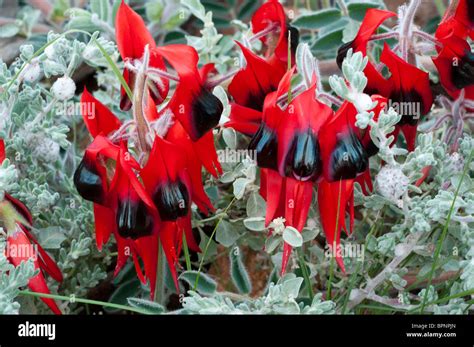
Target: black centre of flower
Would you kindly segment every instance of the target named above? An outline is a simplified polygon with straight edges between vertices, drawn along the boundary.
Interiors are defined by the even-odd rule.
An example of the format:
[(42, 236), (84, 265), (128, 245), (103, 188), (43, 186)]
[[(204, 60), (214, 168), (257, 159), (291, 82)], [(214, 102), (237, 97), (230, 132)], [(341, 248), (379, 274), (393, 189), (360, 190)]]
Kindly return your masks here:
[(418, 92), (414, 90), (406, 91), (400, 90), (402, 91), (395, 91), (391, 94), (389, 104), (390, 107), (394, 108), (394, 110), (402, 116), (399, 125), (416, 125), (420, 119), (423, 113), (424, 109), (423, 101), (422, 97)]
[(368, 163), (368, 157), (361, 143), (353, 131), (349, 131), (349, 133), (339, 137), (334, 150), (330, 158), (330, 174), (332, 180), (348, 179), (352, 179), (366, 170)]
[(271, 169), (276, 170), (278, 169), (277, 158), (277, 150), (278, 148), (276, 135), (274, 131), (266, 126), (265, 123), (261, 123), (260, 127), (252, 139), (249, 144), (249, 150), (256, 151), (257, 165), (262, 168), (267, 168)]
[(221, 115), (223, 111), (223, 106), (220, 100), (208, 90), (206, 88), (202, 88), (200, 94), (195, 97), (192, 104), (192, 122), (194, 129), (195, 134), (198, 139), (202, 137), (206, 133), (213, 128), (218, 125)]
[(371, 157), (375, 155), (379, 152), (379, 148), (376, 146), (372, 140), (369, 140), (367, 144), (364, 149), (365, 149), (366, 152), (368, 157)]
[(291, 146), (285, 161), (285, 176), (292, 177), (303, 181), (310, 180), (315, 180), (321, 172), (321, 167), (319, 143), (309, 128), (307, 132), (296, 134), (293, 139)]
[(140, 200), (137, 201), (129, 197), (123, 200), (119, 199), (116, 214), (116, 221), (119, 235), (125, 238), (137, 239), (141, 237), (151, 235), (153, 230), (153, 220), (144, 202)]
[(348, 51), (352, 48), (353, 41), (349, 41), (351, 42), (348, 42), (339, 47), (337, 54), (337, 56), (336, 61), (339, 68), (342, 69), (342, 63), (346, 56)]
[(188, 189), (180, 180), (176, 182), (172, 182), (160, 185), (153, 196), (153, 200), (159, 212), (161, 219), (165, 221), (173, 221), (178, 219), (178, 218), (186, 216), (189, 210), (190, 200)]
[(97, 168), (93, 162), (84, 157), (77, 168), (74, 174), (74, 184), (79, 194), (86, 200), (101, 204), (103, 202), (104, 196), (104, 192), (102, 183), (102, 179), (98, 172)]
[(290, 33), (290, 41), (292, 53), (295, 53), (299, 42), (299, 30), (289, 24), (287, 24), (287, 29)]
[(462, 89), (469, 86), (474, 84), (474, 52), (467, 52), (465, 56), (460, 59), (457, 64), (453, 66), (452, 71), (452, 79), (453, 83), (458, 89)]

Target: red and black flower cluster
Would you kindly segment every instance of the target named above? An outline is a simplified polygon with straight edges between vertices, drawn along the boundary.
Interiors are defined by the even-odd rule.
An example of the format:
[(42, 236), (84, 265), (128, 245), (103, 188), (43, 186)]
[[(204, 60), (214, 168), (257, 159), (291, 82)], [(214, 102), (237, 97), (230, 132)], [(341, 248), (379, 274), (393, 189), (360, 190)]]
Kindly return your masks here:
[[(116, 33), (119, 50), (125, 63), (124, 76), (134, 95), (132, 101), (123, 90), (121, 108), (127, 110), (133, 107), (134, 121), (122, 123), (109, 109), (84, 89), (81, 102), (90, 104), (94, 107), (83, 107), (83, 118), (94, 141), (87, 147), (83, 158), (74, 175), (74, 182), (81, 197), (94, 203), (94, 208), (97, 245), (99, 249), (114, 235), (118, 246), (116, 273), (122, 268), (131, 254), (138, 274), (143, 283), (149, 281), (152, 295), (154, 295), (159, 246), (163, 249), (177, 288), (176, 264), (184, 236), (190, 249), (200, 251), (191, 231), (191, 202), (195, 203), (202, 212), (206, 214), (214, 209), (203, 188), (201, 174), (202, 166), (214, 176), (221, 172), (213, 140), (212, 129), (218, 124), (223, 108), (222, 103), (206, 87), (207, 76), (215, 70), (211, 64), (198, 69), (198, 55), (194, 48), (184, 45), (156, 46), (141, 17), (122, 1), (117, 13)], [(170, 101), (158, 112), (156, 106), (167, 98), (169, 90), (169, 80), (163, 77), (168, 73), (166, 63), (176, 71), (179, 80)], [(129, 137), (139, 138), (145, 145), (138, 148), (129, 148)], [(155, 130), (155, 125), (161, 122), (162, 130)], [(143, 261), (144, 275), (139, 260)], [(141, 95), (142, 99), (136, 99), (135, 95)], [(145, 83), (136, 85), (140, 79)]]
[[(313, 197), (313, 186), (317, 184), (321, 221), (330, 247), (338, 247), (341, 229), (351, 232), (354, 213), (353, 206), (353, 185), (356, 180), (362, 183), (364, 190), (372, 189), (368, 165), (368, 157), (374, 153), (368, 132), (362, 133), (355, 125), (357, 111), (353, 105), (347, 102), (335, 113), (331, 108), (317, 99), (316, 76), (307, 90), (293, 97), (289, 94), (295, 67), (285, 73), (282, 67), (289, 62), (282, 60), (283, 56), (288, 57), (288, 36), (297, 37), (281, 16), (284, 8), (276, 1), (269, 1), (260, 8), (251, 21), (265, 22), (267, 27), (275, 24), (279, 25), (279, 39), (273, 53), (267, 53), (268, 59), (261, 58), (239, 43), (247, 63), (245, 67), (238, 72), (229, 86), (229, 92), (233, 98), (230, 119), (227, 125), (251, 137), (249, 148), (254, 151), (258, 165), (261, 169), (261, 195), (267, 200), (266, 225), (278, 217), (284, 217), (287, 226), (292, 226), (301, 231), (305, 225), (309, 210)], [(292, 247), (285, 243), (282, 264), (282, 273), (285, 272)], [(374, 111), (377, 115), (385, 107), (386, 99), (377, 95), (372, 99), (379, 102)], [(345, 227), (345, 215), (346, 209), (351, 217), (350, 229)], [(265, 27), (252, 25), (254, 30), (265, 30)], [(344, 269), (342, 258), (338, 256), (338, 264)], [(295, 47), (298, 42), (293, 42), (290, 47)], [(280, 65), (274, 63), (279, 59)]]

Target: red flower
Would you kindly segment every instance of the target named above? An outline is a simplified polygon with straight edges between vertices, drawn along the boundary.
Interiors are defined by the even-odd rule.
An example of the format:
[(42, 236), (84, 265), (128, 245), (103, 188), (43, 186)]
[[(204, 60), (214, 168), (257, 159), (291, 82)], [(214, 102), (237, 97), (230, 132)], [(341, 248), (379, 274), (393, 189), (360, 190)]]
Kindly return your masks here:
[(246, 60), (246, 66), (239, 71), (234, 77), (228, 88), (229, 94), (233, 97), (234, 101), (231, 105), (230, 121), (226, 123), (226, 127), (232, 127), (238, 131), (247, 135), (252, 136), (256, 133), (262, 121), (262, 113), (265, 99), (268, 94), (276, 90), (280, 81), (284, 74), (284, 70), (277, 69), (269, 63), (238, 42), (235, 42), (239, 45)]
[[(375, 9), (369, 9), (366, 13), (355, 39), (346, 43), (339, 48), (336, 61), (339, 67), (342, 68), (342, 63), (347, 54), (348, 50), (352, 48), (354, 52), (360, 52), (367, 56), (367, 46), (372, 35), (376, 33), (377, 30), (383, 22), (392, 17), (396, 16), (396, 14), (390, 11)], [(388, 95), (390, 91), (389, 87), (385, 82), (384, 78), (371, 61), (369, 61), (364, 71), (368, 81), (365, 92), (368, 94), (375, 94)]]
[[(126, 64), (123, 77), (133, 91), (136, 74), (131, 67), (139, 68), (143, 57), (146, 45), (148, 45), (150, 50), (150, 56), (149, 67), (161, 70), (166, 70), (165, 64), (162, 58), (154, 49), (156, 45), (152, 36), (149, 32), (142, 18), (135, 12), (122, 0), (116, 15), (116, 40), (118, 48), (122, 58)], [(150, 94), (157, 104), (163, 103), (169, 91), (169, 82), (167, 79), (156, 77), (155, 80), (148, 79), (148, 89)], [(126, 110), (130, 109), (132, 102), (128, 97), (123, 88), (121, 90), (121, 101), (120, 105), (121, 109)]]
[(208, 74), (211, 70), (209, 67), (205, 69), (202, 76), (197, 67), (199, 58), (195, 49), (186, 45), (177, 44), (156, 48), (156, 52), (163, 56), (167, 61), (177, 72), (180, 80), (172, 98), (169, 103), (169, 107), (194, 141), (198, 140), (218, 124), (224, 106), (216, 96), (204, 86)]
[[(368, 157), (376, 153), (375, 147), (370, 138), (370, 128), (363, 132), (355, 126), (357, 111), (351, 103), (345, 102), (330, 120), (325, 123), (320, 131), (321, 156), (325, 159), (323, 167), (323, 178), (318, 185), (318, 203), (321, 222), (326, 238), (328, 246), (335, 253), (337, 262), (343, 271), (345, 271), (344, 264), (339, 251), (340, 239), (340, 233), (343, 228), (348, 235), (352, 232), (354, 220), (354, 182), (358, 182), (361, 186), (364, 193), (372, 189)], [(378, 103), (373, 110), (376, 121), (380, 113), (386, 106), (386, 98), (375, 96), (371, 98)], [(349, 213), (349, 229), (346, 225), (346, 213)]]
[[(38, 293), (51, 294), (47, 285), (45, 278), (45, 272), (58, 282), (62, 282), (63, 278), (61, 271), (55, 262), (41, 246), (29, 230), (33, 222), (31, 214), (24, 204), (5, 192), (4, 201), (1, 208), (11, 209), (15, 212), (2, 214), (5, 219), (3, 222), (7, 229), (6, 250), (7, 258), (15, 267), (32, 259), (35, 270), (40, 270), (37, 274), (29, 280), (28, 285), (31, 290)], [(55, 301), (50, 298), (40, 298), (55, 314), (62, 314)], [(0, 163), (5, 159), (5, 150), (3, 140), (0, 140)]]
[[(271, 28), (276, 28), (278, 37), (270, 36), (270, 38), (265, 35), (260, 38), (262, 42), (274, 47), (274, 50), (267, 50), (267, 58), (270, 64), (284, 72), (287, 68), (288, 64), (288, 35), (290, 32), (291, 38), (291, 65), (293, 66), (295, 62), (295, 57), (294, 57), (299, 38), (299, 34), (298, 30), (287, 23), (287, 21), (283, 6), (279, 2), (278, 0), (269, 0), (260, 7), (254, 14), (251, 21), (252, 23), (252, 31), (256, 34), (268, 29), (272, 32)], [(269, 42), (271, 41), (276, 39), (276, 42)]]
[[(206, 154), (214, 156), (215, 151), (212, 134), (206, 135), (200, 140), (193, 142), (188, 134), (183, 127), (180, 122), (169, 121), (173, 123), (166, 133), (164, 139), (172, 143), (181, 150), (180, 156), (186, 156), (187, 164), (187, 169), (189, 172), (192, 189), (192, 200), (205, 215), (210, 211), (214, 211), (214, 208), (204, 190), (202, 182), (202, 168), (204, 164), (199, 158)], [(146, 112), (147, 116), (150, 120), (156, 120), (161, 117), (165, 117), (169, 109), (165, 108), (159, 115), (154, 104), (151, 100), (147, 106)], [(208, 143), (208, 139), (213, 140)], [(215, 171), (210, 172), (215, 174)]]
[[(390, 99), (390, 104), (397, 108), (397, 112), (402, 115), (401, 121), (396, 128), (394, 135), (396, 136), (400, 131), (404, 133), (408, 148), (410, 151), (414, 150), (417, 125), (421, 116), (427, 114), (431, 108), (433, 102), (433, 98), (429, 82), (429, 74), (410, 64), (399, 57), (385, 44), (380, 60), (385, 64), (390, 72), (390, 77), (386, 80), (370, 61), (364, 71), (368, 80), (367, 86), (365, 92), (372, 95), (377, 94), (381, 95)], [(389, 18), (396, 15), (392, 12), (374, 9), (369, 9), (366, 14), (356, 37), (353, 41), (344, 45), (339, 49), (338, 56), (338, 63), (341, 67), (344, 58), (350, 47), (355, 51), (359, 51), (366, 55), (367, 45), (371, 36), (384, 21)]]
[(451, 33), (460, 38), (465, 39), (469, 36), (474, 40), (474, 2), (471, 0), (458, 0), (456, 1), (451, 1), (450, 5), (442, 19), (436, 31), (435, 36), (439, 39), (447, 38)]
[(437, 68), (442, 85), (452, 98), (457, 99), (462, 89), (465, 89), (465, 97), (468, 99), (474, 99), (474, 53), (465, 38), (457, 35), (455, 29), (445, 36), (437, 35), (443, 46), (438, 51), (438, 55), (433, 60)]
[[(145, 285), (149, 281), (152, 297), (155, 289), (158, 247), (162, 247), (168, 261), (173, 278), (178, 289), (177, 276), (175, 267), (181, 248), (183, 231), (190, 249), (200, 251), (192, 235), (190, 205), (193, 200), (204, 213), (214, 209), (202, 187), (201, 170), (203, 163), (200, 158), (215, 158), (208, 149), (210, 144), (206, 142), (210, 138), (213, 151), (215, 155), (212, 132), (208, 132), (194, 143), (179, 121), (174, 122), (170, 119), (171, 127), (165, 131), (167, 140), (163, 140), (150, 129), (155, 138), (145, 166), (141, 166), (128, 151), (127, 140), (124, 139), (126, 128), (107, 108), (85, 90), (82, 97), (84, 114), (83, 118), (94, 140), (87, 148), (83, 158), (74, 175), (74, 182), (79, 192), (84, 199), (94, 202), (97, 244), (100, 249), (113, 232), (117, 243), (118, 253), (115, 275), (119, 272), (131, 254), (139, 277)], [(153, 100), (150, 96), (143, 113), (151, 125), (160, 118)], [(193, 87), (189, 80), (190, 92), (188, 106), (193, 104)], [(185, 98), (183, 88), (173, 98)], [(197, 77), (200, 88), (204, 89), (202, 80), (206, 77)], [(198, 151), (203, 148), (207, 149), (204, 155), (197, 156)], [(162, 112), (171, 112), (169, 107)], [(186, 76), (179, 83), (186, 81)], [(143, 263), (143, 273), (140, 258)]]

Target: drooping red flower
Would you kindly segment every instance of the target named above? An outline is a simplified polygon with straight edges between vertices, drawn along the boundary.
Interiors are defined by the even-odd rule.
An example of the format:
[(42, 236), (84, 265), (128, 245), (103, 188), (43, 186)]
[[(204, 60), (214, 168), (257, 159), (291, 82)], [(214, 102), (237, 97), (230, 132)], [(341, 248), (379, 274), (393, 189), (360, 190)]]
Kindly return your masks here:
[(474, 2), (471, 0), (456, 0), (450, 2), (450, 5), (446, 11), (435, 33), (436, 38), (441, 39), (445, 38), (453, 34), (460, 38), (465, 39), (469, 36), (474, 40)]
[(179, 82), (169, 103), (168, 106), (194, 143), (197, 149), (196, 152), (207, 171), (216, 176), (218, 172), (223, 172), (218, 161), (211, 130), (218, 125), (223, 110), (223, 106), (221, 102), (206, 86), (206, 81), (209, 73), (213, 71), (213, 67), (209, 65), (200, 71), (197, 67), (199, 58), (196, 50), (192, 47), (185, 45), (178, 44), (161, 47), (157, 47), (156, 50), (176, 71), (179, 77)]
[(433, 97), (429, 80), (429, 74), (406, 62), (398, 56), (385, 44), (381, 57), (381, 61), (387, 66), (390, 71), (391, 75), (388, 81), (391, 87), (391, 91), (389, 95), (380, 94), (389, 98), (389, 103), (402, 117), (395, 130), (395, 135), (399, 131), (403, 132), (406, 140), (408, 149), (413, 152), (415, 145), (417, 126), (422, 116), (428, 114), (433, 103)]
[(462, 89), (465, 89), (465, 97), (469, 99), (474, 99), (474, 53), (467, 41), (451, 32), (449, 35), (440, 39), (443, 46), (439, 51), (439, 53), (433, 60), (439, 73), (440, 81), (444, 88), (452, 98), (457, 99)]
[[(148, 44), (150, 53), (149, 67), (161, 70), (167, 70), (162, 57), (154, 50), (156, 44), (152, 36), (148, 30), (142, 18), (122, 0), (116, 15), (116, 40), (119, 51), (124, 62), (129, 64), (137, 69), (142, 65), (145, 48)], [(148, 89), (151, 96), (157, 104), (161, 104), (165, 99), (169, 90), (169, 81), (164, 78), (156, 77), (154, 80), (148, 79)], [(126, 82), (133, 91), (136, 77), (136, 72), (126, 66), (123, 75)], [(132, 103), (122, 86), (120, 107), (124, 110), (130, 110)]]
[[(202, 173), (203, 163), (200, 158), (199, 152), (208, 150), (210, 144), (206, 143), (208, 135), (194, 143), (189, 135), (179, 121), (170, 120), (169, 120), (172, 124), (164, 135), (164, 139), (172, 143), (181, 150), (180, 156), (186, 157), (187, 163), (187, 168), (191, 180), (192, 192), (191, 196), (192, 200), (205, 215), (215, 210), (212, 204), (204, 190), (202, 180)], [(151, 99), (147, 106), (146, 113), (148, 118), (153, 121), (157, 120), (161, 117), (165, 117), (165, 115), (169, 110), (166, 108), (159, 114), (154, 103)], [(209, 139), (213, 140), (212, 135)]]
[(232, 97), (230, 119), (224, 126), (231, 127), (245, 135), (252, 136), (256, 133), (260, 126), (262, 121), (262, 113), (265, 99), (268, 94), (277, 90), (280, 81), (286, 71), (274, 67), (269, 63), (238, 42), (237, 43), (242, 51), (244, 57), (246, 61), (246, 65), (235, 75), (228, 88), (229, 93)]
[[(380, 59), (381, 63), (386, 64), (391, 76), (387, 79), (377, 70), (373, 64), (369, 61), (364, 71), (368, 80), (367, 86), (365, 92), (371, 95), (378, 94), (388, 98), (390, 106), (394, 107), (398, 113), (402, 115), (401, 120), (397, 126), (393, 135), (397, 136), (401, 131), (404, 135), (407, 143), (407, 146), (410, 151), (414, 150), (416, 137), (417, 125), (422, 116), (428, 113), (431, 108), (433, 101), (432, 93), (429, 82), (429, 74), (423, 71), (405, 61), (395, 54), (385, 42), (383, 51)], [(389, 18), (395, 16), (393, 12), (375, 9), (369, 9), (366, 14), (356, 37), (354, 40), (344, 45), (339, 49), (338, 56), (338, 63), (340, 67), (347, 52), (351, 47), (354, 51), (359, 51), (367, 56), (367, 45), (371, 37), (382, 23)]]
[[(24, 204), (7, 193), (5, 193), (2, 207), (11, 210), (3, 215), (3, 217), (10, 220), (3, 220), (7, 234), (5, 251), (7, 258), (15, 267), (19, 266), (22, 262), (33, 261), (34, 267), (39, 272), (29, 280), (28, 287), (35, 292), (45, 294), (51, 294), (46, 282), (45, 272), (58, 282), (62, 282), (63, 276), (58, 266), (45, 250), (40, 245), (29, 229), (33, 223), (33, 219), (30, 212)], [(50, 298), (40, 298), (55, 314), (61, 314), (61, 311), (54, 300)], [(0, 140), (0, 163), (4, 161), (5, 157), (5, 148), (3, 140)]]
[(299, 39), (299, 33), (297, 29), (291, 26), (288, 22), (282, 4), (277, 0), (269, 0), (258, 8), (252, 17), (252, 29), (255, 34), (271, 28), (276, 28), (276, 35), (263, 35), (260, 40), (272, 48), (266, 51), (267, 59), (271, 65), (283, 72), (288, 68), (288, 37), (290, 33), (291, 57), (291, 66), (295, 65), (295, 54)]
[(121, 124), (120, 120), (104, 105), (90, 94), (85, 88), (81, 98), (83, 114), (83, 119), (90, 133), (94, 140), (87, 148), (81, 162), (75, 172), (74, 181), (76, 187), (81, 196), (85, 199), (93, 202), (96, 234), (96, 243), (99, 250), (101, 250), (103, 246), (108, 240), (114, 229), (115, 224), (110, 222), (114, 217), (113, 211), (109, 208), (107, 198), (109, 190), (106, 165), (106, 160), (111, 160), (116, 161), (120, 148), (118, 145), (112, 143), (107, 137), (120, 128)]
[[(322, 126), (332, 115), (333, 111), (327, 106), (316, 99), (316, 81), (305, 91), (296, 96), (285, 106), (280, 105), (282, 98), (288, 97), (288, 92), (291, 85), (291, 78), (294, 72), (294, 67), (284, 75), (280, 82), (277, 90), (267, 95), (264, 105), (262, 121), (257, 131), (254, 135), (248, 147), (256, 152), (257, 165), (261, 168), (261, 194), (267, 200), (266, 225), (279, 216), (285, 218), (287, 226), (292, 226), (301, 232), (305, 224), (311, 203), (314, 183), (319, 177), (322, 171), (324, 159), (320, 151), (319, 137)], [(285, 273), (292, 247), (285, 243), (283, 254), (281, 272)]]
[[(348, 50), (351, 49), (355, 52), (361, 52), (365, 57), (367, 54), (367, 47), (372, 35), (375, 34), (380, 25), (388, 19), (397, 15), (390, 11), (375, 9), (369, 9), (367, 11), (356, 36), (352, 41), (346, 43), (339, 48), (336, 61), (339, 67), (342, 68), (342, 63), (347, 54)], [(368, 94), (375, 94), (388, 95), (390, 92), (389, 85), (386, 83), (384, 78), (371, 61), (369, 61), (364, 71), (368, 81), (365, 91)]]

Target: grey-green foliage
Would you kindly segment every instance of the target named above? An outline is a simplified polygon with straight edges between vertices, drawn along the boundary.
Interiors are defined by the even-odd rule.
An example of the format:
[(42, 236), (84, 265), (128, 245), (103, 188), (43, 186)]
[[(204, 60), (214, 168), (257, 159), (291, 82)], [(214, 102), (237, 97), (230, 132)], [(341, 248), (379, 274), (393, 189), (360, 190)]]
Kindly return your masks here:
[[(78, 99), (74, 95), (74, 82), (69, 78), (82, 62), (95, 66), (104, 66), (99, 51), (91, 49), (90, 44), (56, 34), (50, 33), (47, 40), (51, 43), (38, 57), (33, 57), (34, 51), (31, 45), (25, 45), (20, 48), (20, 58), (9, 67), (0, 62), (0, 82), (2, 90), (9, 90), (0, 95), (0, 120), (2, 124), (0, 136), (5, 139), (7, 159), (0, 168), (4, 172), (0, 185), (2, 192), (7, 191), (25, 203), (33, 215), (33, 234), (39, 239), (57, 262), (64, 276), (64, 282), (60, 285), (48, 278), (48, 285), (54, 293), (59, 289), (61, 294), (81, 296), (86, 295), (89, 288), (93, 287), (106, 277), (105, 267), (111, 262), (107, 245), (102, 253), (96, 250), (93, 238), (94, 229), (91, 205), (83, 200), (78, 194), (72, 182), (73, 173), (82, 153), (79, 143), (86, 136), (83, 127), (80, 111)], [(54, 91), (54, 87), (40, 82), (40, 75), (62, 77), (73, 90), (66, 98)], [(115, 45), (103, 39), (98, 39), (109, 52), (116, 52)], [(27, 267), (23, 266), (14, 272), (22, 274), (18, 278), (25, 278)], [(8, 283), (9, 276), (2, 271), (3, 283)], [(10, 83), (23, 65), (25, 67), (14, 82)], [(8, 288), (2, 284), (0, 290)]]
[(0, 239), (0, 314), (19, 314), (20, 304), (15, 299), (18, 294), (20, 288), (26, 286), (29, 280), (35, 273), (33, 262), (31, 261), (21, 263), (18, 267), (14, 267), (7, 259), (5, 256), (5, 241)]
[(204, 297), (193, 291), (188, 292), (189, 296), (183, 299), (183, 313), (206, 314), (331, 314), (335, 313), (335, 304), (331, 301), (323, 301), (321, 293), (315, 297), (309, 306), (297, 301), (302, 283), (304, 279), (296, 277), (294, 274), (288, 274), (279, 280), (277, 284), (271, 283), (266, 294), (256, 299), (252, 299), (247, 297), (237, 298), (235, 303), (223, 293), (218, 293), (211, 297)]

